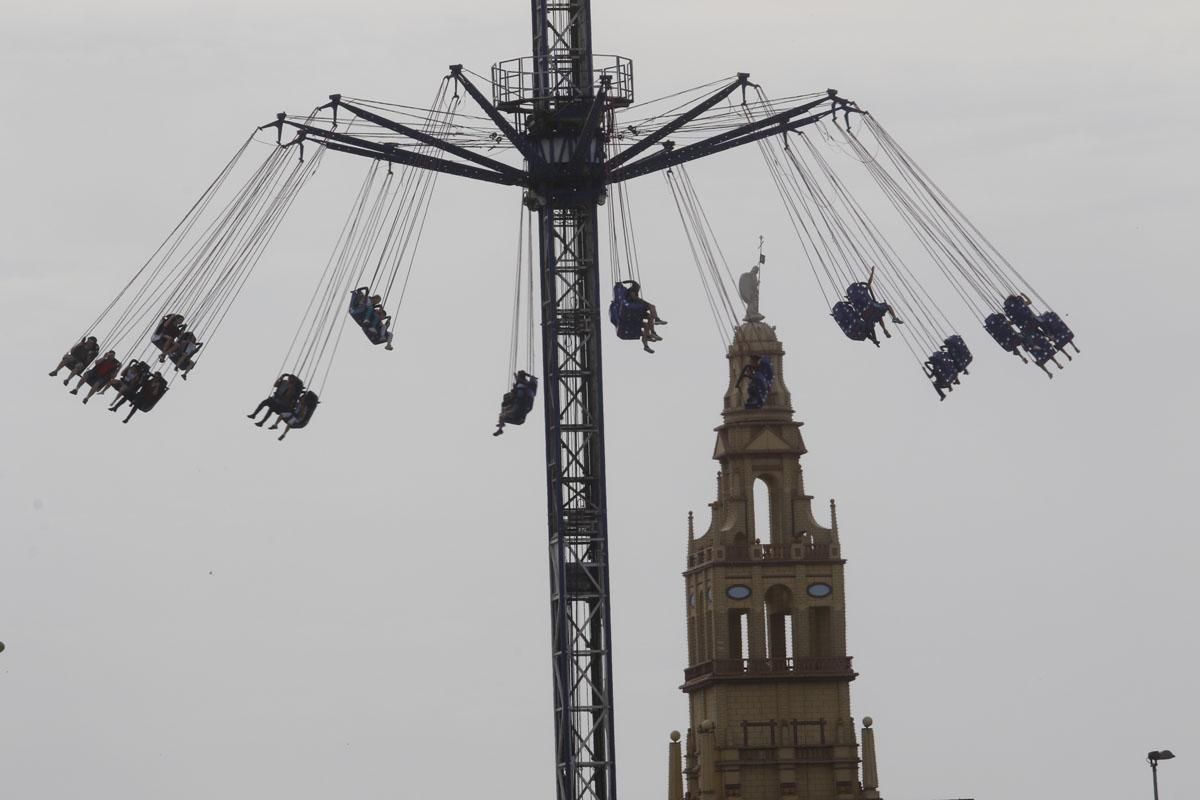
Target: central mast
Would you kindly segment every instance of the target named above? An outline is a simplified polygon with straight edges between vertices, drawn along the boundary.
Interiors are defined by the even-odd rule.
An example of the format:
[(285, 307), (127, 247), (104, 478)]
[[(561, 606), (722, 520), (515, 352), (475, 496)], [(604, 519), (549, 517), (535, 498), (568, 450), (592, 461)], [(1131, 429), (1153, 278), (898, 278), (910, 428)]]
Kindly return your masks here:
[(542, 163), (530, 163), (526, 203), (538, 213), (539, 226), (547, 476), (557, 799), (562, 800), (611, 800), (615, 799), (609, 576), (606, 502), (597, 209), (604, 196), (603, 127), (611, 76), (605, 73), (600, 87), (594, 81), (589, 0), (532, 0), (532, 64), (499, 64), (509, 86), (533, 84), (516, 96), (497, 97), (497, 107), (523, 115), (526, 137)]

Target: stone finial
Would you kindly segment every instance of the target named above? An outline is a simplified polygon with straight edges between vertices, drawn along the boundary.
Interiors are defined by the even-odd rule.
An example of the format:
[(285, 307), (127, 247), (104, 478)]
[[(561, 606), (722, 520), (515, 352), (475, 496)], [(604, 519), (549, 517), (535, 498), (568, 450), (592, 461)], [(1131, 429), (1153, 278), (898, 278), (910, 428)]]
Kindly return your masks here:
[(683, 800), (683, 765), (679, 731), (671, 731), (670, 736), (668, 774), (668, 800)]
[(879, 782), (878, 777), (874, 731), (872, 727), (874, 721), (869, 717), (864, 717), (862, 732), (862, 785), (864, 798), (879, 798), (878, 791)]
[(694, 540), (694, 516), (693, 512), (689, 510), (688, 515), (688, 534), (689, 540)]

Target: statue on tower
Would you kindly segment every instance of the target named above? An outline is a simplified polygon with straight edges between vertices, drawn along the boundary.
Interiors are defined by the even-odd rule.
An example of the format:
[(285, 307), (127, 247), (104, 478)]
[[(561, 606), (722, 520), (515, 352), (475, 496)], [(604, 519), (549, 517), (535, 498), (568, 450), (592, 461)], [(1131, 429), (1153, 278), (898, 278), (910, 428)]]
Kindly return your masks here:
[(762, 321), (764, 317), (759, 311), (759, 291), (760, 279), (759, 274), (761, 265), (765, 263), (765, 256), (762, 251), (763, 239), (760, 235), (759, 254), (758, 263), (748, 272), (741, 275), (738, 282), (738, 290), (742, 300), (746, 305), (746, 313), (744, 317), (745, 322), (753, 323)]

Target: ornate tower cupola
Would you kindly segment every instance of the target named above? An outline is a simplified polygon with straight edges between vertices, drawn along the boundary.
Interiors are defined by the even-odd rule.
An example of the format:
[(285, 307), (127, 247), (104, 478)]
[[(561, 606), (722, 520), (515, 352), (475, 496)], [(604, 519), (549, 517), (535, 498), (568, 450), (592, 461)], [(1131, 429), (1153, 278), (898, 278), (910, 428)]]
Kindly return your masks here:
[[(683, 688), (691, 707), (684, 768), (688, 800), (858, 800), (877, 797), (872, 730), (861, 780), (858, 742), (851, 713), (849, 686), (856, 676), (846, 648), (843, 568), (835, 510), (828, 528), (814, 519), (811, 497), (805, 493), (800, 458), (806, 451), (785, 381), (782, 344), (754, 308), (735, 334), (728, 353), (730, 378), (713, 456), (721, 465), (708, 529), (698, 537), (689, 519), (686, 583), (688, 660)], [(769, 388), (751, 386), (766, 359)]]

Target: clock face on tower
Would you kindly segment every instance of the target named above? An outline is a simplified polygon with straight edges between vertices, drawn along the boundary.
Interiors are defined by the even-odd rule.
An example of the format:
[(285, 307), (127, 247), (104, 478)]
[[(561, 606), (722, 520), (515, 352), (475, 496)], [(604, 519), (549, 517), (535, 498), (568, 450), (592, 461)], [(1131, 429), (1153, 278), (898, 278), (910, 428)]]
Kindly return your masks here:
[(750, 587), (739, 584), (728, 586), (727, 591), (727, 596), (732, 599), (737, 600), (743, 600), (751, 596), (751, 591)]
[(828, 596), (833, 592), (832, 588), (829, 584), (820, 582), (810, 584), (807, 588), (807, 594), (812, 597), (817, 598), (823, 598)]

